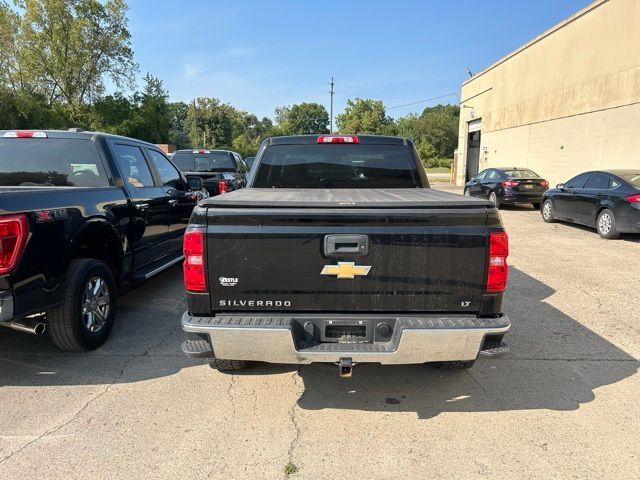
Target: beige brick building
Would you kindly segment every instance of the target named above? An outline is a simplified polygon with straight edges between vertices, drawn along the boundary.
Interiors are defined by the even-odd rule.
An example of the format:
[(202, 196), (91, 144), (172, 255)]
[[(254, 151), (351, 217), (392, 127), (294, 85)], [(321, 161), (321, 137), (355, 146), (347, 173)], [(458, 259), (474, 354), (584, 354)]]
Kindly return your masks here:
[(577, 173), (591, 169), (640, 167), (640, 0), (598, 0), (472, 77), (462, 85), (460, 129), (455, 175), (456, 183), (461, 186), (471, 174), (488, 167), (503, 166), (529, 167), (550, 181), (551, 185), (565, 181)]

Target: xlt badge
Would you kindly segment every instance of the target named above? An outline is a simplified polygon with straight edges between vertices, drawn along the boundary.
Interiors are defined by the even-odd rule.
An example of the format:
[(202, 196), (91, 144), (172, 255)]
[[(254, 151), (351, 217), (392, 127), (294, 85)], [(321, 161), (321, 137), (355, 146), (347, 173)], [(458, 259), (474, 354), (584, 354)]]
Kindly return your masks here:
[(357, 276), (366, 276), (369, 272), (372, 266), (356, 266), (354, 262), (338, 262), (338, 265), (325, 265), (321, 272), (321, 275), (335, 275), (339, 279), (353, 279)]

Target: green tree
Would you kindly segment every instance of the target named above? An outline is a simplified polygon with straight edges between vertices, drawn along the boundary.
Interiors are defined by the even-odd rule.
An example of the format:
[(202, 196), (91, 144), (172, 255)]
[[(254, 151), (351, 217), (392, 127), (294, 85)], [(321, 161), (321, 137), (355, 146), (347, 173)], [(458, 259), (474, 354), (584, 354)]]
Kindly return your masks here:
[(135, 106), (131, 136), (145, 140), (152, 143), (164, 143), (168, 141), (168, 135), (171, 122), (170, 111), (168, 103), (168, 92), (164, 89), (162, 81), (155, 77), (147, 73), (144, 79), (144, 85), (141, 92), (136, 92), (133, 96), (133, 102)]
[(392, 132), (392, 119), (386, 115), (386, 112), (382, 101), (378, 100), (356, 98), (355, 100), (348, 99), (344, 112), (336, 116), (336, 124), (339, 131), (343, 133), (359, 134), (387, 134)]
[(276, 108), (276, 118), (279, 130), (282, 134), (287, 135), (320, 134), (328, 132), (329, 115), (324, 106), (317, 103), (308, 103), (304, 103), (281, 107)]
[(425, 108), (420, 118), (420, 138), (429, 142), (434, 147), (436, 156), (440, 158), (453, 158), (453, 154), (458, 142), (458, 136), (460, 109), (458, 105), (435, 105), (437, 106)]
[(219, 99), (206, 97), (197, 97), (187, 108), (186, 127), (193, 147), (212, 148), (231, 148), (233, 140), (234, 117), (235, 113), (233, 107), (221, 103)]
[(127, 22), (127, 6), (124, 0), (109, 0), (102, 2), (95, 0), (20, 0), (15, 2), (23, 14), (17, 36), (17, 63), (23, 76), (32, 80), (40, 91), (48, 98), (50, 104), (59, 100), (67, 105), (74, 120), (79, 120), (86, 111), (84, 106), (91, 101), (100, 97), (105, 92), (105, 79), (109, 79), (119, 88), (130, 87), (137, 67), (134, 62)]
[(168, 138), (169, 143), (177, 146), (178, 149), (187, 148), (191, 147), (191, 142), (187, 128), (187, 117), (188, 105), (184, 102), (174, 102), (168, 104), (169, 111), (170, 123)]

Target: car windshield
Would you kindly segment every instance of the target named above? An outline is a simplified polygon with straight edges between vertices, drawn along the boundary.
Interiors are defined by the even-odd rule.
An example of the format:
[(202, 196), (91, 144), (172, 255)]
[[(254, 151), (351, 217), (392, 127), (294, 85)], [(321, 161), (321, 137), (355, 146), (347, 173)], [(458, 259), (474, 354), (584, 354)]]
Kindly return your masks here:
[(195, 153), (191, 152), (177, 152), (172, 158), (173, 163), (183, 172), (216, 172), (235, 171), (236, 167), (231, 155), (225, 152)]
[(0, 138), (0, 186), (63, 186), (90, 187), (109, 186), (109, 182), (95, 144), (89, 140), (81, 139), (66, 139), (54, 138), (32, 139)]
[(635, 188), (640, 188), (640, 172), (636, 173), (633, 173), (629, 174), (619, 175), (621, 178), (632, 184)]
[(414, 188), (420, 186), (419, 179), (415, 162), (408, 148), (402, 145), (351, 145), (339, 144), (315, 145), (278, 145), (269, 147), (262, 157), (253, 187), (259, 188)]
[(519, 178), (523, 179), (534, 178), (540, 178), (538, 174), (537, 174), (531, 170), (527, 169), (503, 169), (506, 175), (511, 178)]

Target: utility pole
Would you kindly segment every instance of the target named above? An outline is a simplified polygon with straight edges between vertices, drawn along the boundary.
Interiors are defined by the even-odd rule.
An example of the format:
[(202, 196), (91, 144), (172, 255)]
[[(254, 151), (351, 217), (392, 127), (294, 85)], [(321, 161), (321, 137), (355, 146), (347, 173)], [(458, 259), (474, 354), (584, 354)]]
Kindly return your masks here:
[(333, 133), (333, 97), (335, 92), (334, 91), (334, 79), (335, 78), (331, 77), (330, 89), (329, 94), (330, 92), (330, 133)]

